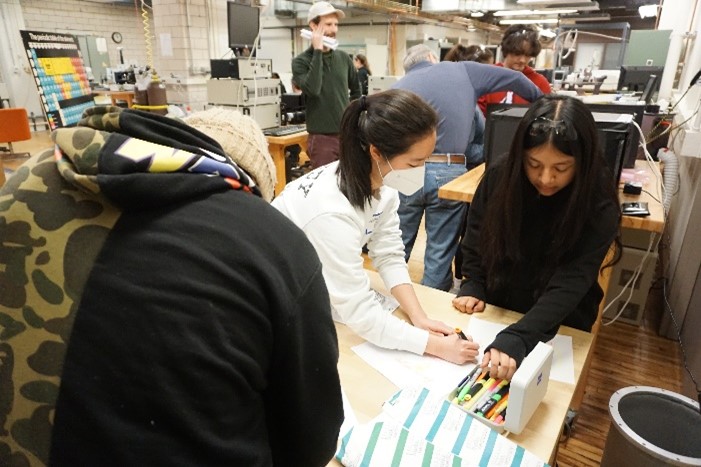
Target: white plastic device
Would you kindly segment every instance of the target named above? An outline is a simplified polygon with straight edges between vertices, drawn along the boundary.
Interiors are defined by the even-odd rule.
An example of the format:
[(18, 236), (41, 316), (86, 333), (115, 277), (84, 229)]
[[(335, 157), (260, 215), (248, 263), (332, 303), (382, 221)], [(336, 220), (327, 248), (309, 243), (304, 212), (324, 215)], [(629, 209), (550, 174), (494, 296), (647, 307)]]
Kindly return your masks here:
[(547, 391), (553, 355), (553, 349), (550, 345), (539, 342), (523, 361), (510, 381), (509, 404), (503, 428), (516, 434), (520, 433), (543, 399)]
[[(465, 410), (458, 404), (459, 408), (496, 431), (500, 433), (506, 430), (518, 435), (522, 431), (533, 414), (544, 398), (547, 391), (553, 356), (553, 347), (540, 341), (533, 350), (528, 354), (510, 380), (508, 406), (504, 423), (498, 424), (476, 415), (471, 410)], [(454, 389), (446, 398), (451, 401), (458, 395)]]
[[(333, 50), (335, 50), (339, 45), (337, 40), (333, 38), (327, 36), (323, 36), (322, 43), (327, 47)], [(300, 32), (301, 37), (310, 40), (312, 39), (312, 31), (303, 28)]]

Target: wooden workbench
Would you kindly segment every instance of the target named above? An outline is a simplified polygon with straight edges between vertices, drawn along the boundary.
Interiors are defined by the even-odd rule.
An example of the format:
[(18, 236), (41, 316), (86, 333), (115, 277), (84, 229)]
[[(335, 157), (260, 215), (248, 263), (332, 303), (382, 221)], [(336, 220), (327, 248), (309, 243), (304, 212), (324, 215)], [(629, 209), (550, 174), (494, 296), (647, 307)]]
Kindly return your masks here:
[(301, 146), (302, 150), (306, 152), (308, 133), (304, 131), (283, 136), (266, 136), (269, 152), (272, 157), (276, 170), (276, 175), (277, 181), (275, 187), (275, 196), (280, 193), (286, 184), (285, 155), (285, 148), (296, 144)]
[[(659, 181), (657, 181), (647, 161), (637, 160), (635, 166), (636, 171), (644, 172), (649, 181), (648, 185), (643, 187), (645, 191), (639, 195), (625, 195), (620, 188), (619, 196), (620, 202), (647, 202), (650, 216), (644, 217), (623, 216), (621, 226), (624, 227), (658, 233), (662, 232), (664, 225), (664, 212), (661, 202), (653, 198), (652, 194), (658, 198), (657, 188), (649, 188), (659, 186)], [(485, 163), (477, 167), (439, 188), (439, 197), (452, 200), (471, 202), (477, 187), (485, 171)]]

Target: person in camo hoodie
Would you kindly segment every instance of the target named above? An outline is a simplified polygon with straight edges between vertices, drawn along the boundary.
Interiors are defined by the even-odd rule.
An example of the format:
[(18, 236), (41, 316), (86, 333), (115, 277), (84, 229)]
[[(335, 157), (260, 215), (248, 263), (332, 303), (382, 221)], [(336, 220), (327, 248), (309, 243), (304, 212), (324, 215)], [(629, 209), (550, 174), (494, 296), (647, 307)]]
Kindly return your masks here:
[(222, 146), (239, 148), (232, 154), (225, 153), (217, 141), (183, 122), (143, 112), (112, 107), (89, 109), (77, 127), (54, 131), (55, 148), (28, 160), (0, 189), (0, 466), (151, 465), (326, 465), (333, 455), (343, 415), (337, 363), (338, 344), (319, 258), (302, 232), (260, 197), (260, 187), (229, 156), (269, 157), (258, 127), (233, 111), (195, 115), (204, 130), (231, 140)]

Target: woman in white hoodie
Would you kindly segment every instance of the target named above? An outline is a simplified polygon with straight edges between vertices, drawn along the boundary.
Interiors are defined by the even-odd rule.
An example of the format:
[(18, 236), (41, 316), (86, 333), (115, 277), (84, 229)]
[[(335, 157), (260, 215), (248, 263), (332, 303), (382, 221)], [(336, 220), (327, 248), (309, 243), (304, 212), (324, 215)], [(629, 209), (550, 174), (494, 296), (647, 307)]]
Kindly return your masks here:
[[(436, 139), (437, 116), (431, 107), (413, 93), (401, 90), (392, 90), (354, 100), (345, 110), (341, 124), (339, 161), (321, 167), (290, 183), (272, 204), (304, 231), (319, 255), (335, 318), (343, 322), (363, 338), (380, 347), (405, 350), (419, 354), (430, 354), (458, 364), (474, 360), (479, 346), (470, 339), (461, 339), (449, 325), (429, 318), (416, 297), (405, 260), (397, 211), (399, 204), (398, 191), (411, 195), (423, 185), (425, 160), (433, 151)], [(362, 248), (366, 243), (369, 255), (386, 286), (411, 320), (411, 324), (383, 310), (370, 287), (369, 279), (363, 267)]]

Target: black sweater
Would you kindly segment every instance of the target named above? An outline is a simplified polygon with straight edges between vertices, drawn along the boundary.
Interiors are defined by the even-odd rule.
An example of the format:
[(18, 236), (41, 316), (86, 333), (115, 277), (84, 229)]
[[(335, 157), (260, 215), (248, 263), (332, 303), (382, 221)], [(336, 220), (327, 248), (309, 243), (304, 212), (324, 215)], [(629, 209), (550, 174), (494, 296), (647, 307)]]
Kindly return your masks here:
[(520, 243), (524, 261), (510, 271), (502, 285), (493, 290), (487, 288), (480, 247), (480, 228), (498, 179), (500, 167), (490, 167), (478, 188), (470, 207), (466, 232), (461, 246), (464, 257), (462, 272), (465, 279), (457, 296), (472, 296), (493, 305), (523, 313), (524, 317), (498, 334), (496, 338), (485, 350), (493, 347), (508, 354), (520, 364), (527, 354), (541, 341), (548, 342), (562, 324), (589, 332), (597, 316), (599, 304), (604, 295), (597, 281), (602, 263), (618, 232), (620, 217), (618, 206), (602, 194), (593, 204), (593, 211), (579, 239), (560, 265), (559, 263), (544, 285), (539, 284), (540, 273), (546, 265), (546, 252), (552, 240), (547, 234), (551, 225), (561, 217), (571, 190), (568, 186), (551, 197), (541, 197), (530, 183), (525, 183), (523, 204), (524, 212)]
[[(222, 152), (213, 141), (173, 120), (126, 110), (107, 109), (107, 114), (89, 118), (99, 126), (58, 129), (53, 135), (64, 157), (57, 167), (52, 150), (25, 163), (0, 191), (4, 206), (0, 213), (0, 258), (10, 258), (6, 275), (0, 272), (0, 332), (0, 448), (0, 465), (113, 466), (315, 466), (326, 465), (333, 455), (343, 414), (338, 369), (338, 344), (319, 258), (303, 232), (258, 196), (232, 187), (241, 185), (220, 175), (235, 168), (224, 159), (184, 152), (184, 142)], [(177, 169), (184, 160), (198, 163)]]

